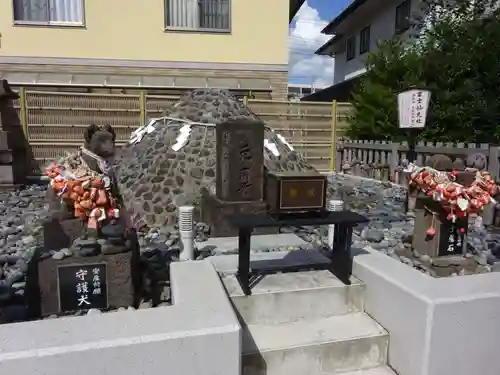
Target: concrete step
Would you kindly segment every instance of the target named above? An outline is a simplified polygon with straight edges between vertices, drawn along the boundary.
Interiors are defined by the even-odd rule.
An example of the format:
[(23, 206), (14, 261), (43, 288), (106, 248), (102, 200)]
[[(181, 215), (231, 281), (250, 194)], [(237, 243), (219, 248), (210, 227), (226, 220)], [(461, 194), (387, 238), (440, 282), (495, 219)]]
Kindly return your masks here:
[[(396, 375), (395, 372), (388, 367), (386, 366), (381, 366), (379, 367), (378, 367), (367, 369), (338, 373), (338, 375)], [(325, 374), (328, 375), (330, 374)]]
[(250, 325), (244, 328), (243, 339), (243, 375), (316, 375), (335, 374), (350, 371), (368, 369), (385, 365), (387, 356), (388, 340), (388, 334), (383, 328), (363, 312), (312, 320), (305, 320), (269, 325)]
[(262, 324), (270, 324), (307, 319), (314, 319), (363, 311), (365, 285), (353, 277), (351, 286), (345, 285), (327, 270), (317, 271), (294, 272), (266, 275), (252, 287), (252, 296), (244, 295), (234, 275), (221, 278), (236, 309), (242, 319), (247, 325)]
[[(251, 251), (261, 251), (271, 249), (269, 248), (276, 249), (286, 250), (290, 248), (294, 249), (301, 248), (310, 248), (313, 246), (293, 233), (281, 233), (279, 234), (257, 235), (252, 235), (251, 240)], [(199, 251), (212, 251), (217, 255), (238, 254), (238, 236), (235, 237), (212, 237), (202, 242), (196, 242), (196, 245)]]
[[(313, 249), (308, 250), (302, 249), (297, 250), (268, 252), (251, 252), (250, 261), (250, 268), (255, 271), (272, 268), (276, 271), (285, 270), (296, 270), (294, 271), (316, 269), (318, 268), (325, 269), (330, 264), (331, 260), (324, 255), (319, 250)], [(207, 258), (211, 261), (217, 271), (222, 275), (226, 276), (236, 274), (238, 265), (238, 255), (229, 255), (219, 255), (211, 256)]]

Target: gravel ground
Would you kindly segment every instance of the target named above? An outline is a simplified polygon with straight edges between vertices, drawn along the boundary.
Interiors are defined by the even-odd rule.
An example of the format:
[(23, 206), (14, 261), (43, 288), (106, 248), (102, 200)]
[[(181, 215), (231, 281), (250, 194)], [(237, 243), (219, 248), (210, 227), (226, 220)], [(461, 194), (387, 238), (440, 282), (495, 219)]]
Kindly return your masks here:
[[(353, 236), (353, 246), (360, 248), (369, 248), (378, 250), (413, 267), (429, 274), (434, 275), (425, 255), (420, 256), (411, 250), (411, 243), (414, 219), (412, 212), (406, 215), (403, 211), (405, 195), (404, 188), (385, 183), (336, 174), (330, 178), (330, 194), (344, 200), (348, 208), (365, 215), (370, 219), (369, 223), (356, 227)], [(34, 185), (22, 190), (0, 192), (0, 272), (0, 305), (4, 321), (21, 320), (24, 312), (22, 304), (25, 284), (25, 275), (30, 258), (38, 247), (44, 245), (40, 225), (47, 216), (47, 207), (45, 203), (45, 187)], [(147, 291), (150, 296), (155, 293), (153, 285), (168, 286), (168, 275), (170, 262), (178, 260), (179, 249), (179, 231), (154, 229), (146, 233), (138, 233), (142, 256), (147, 268), (147, 278), (150, 284)], [(465, 256), (477, 263), (477, 273), (500, 271), (500, 232), (472, 226), (469, 235), (469, 253)], [(323, 247), (326, 243), (327, 227), (303, 227), (301, 228), (284, 228), (284, 231), (293, 231), (309, 243)], [(196, 239), (201, 242), (208, 237), (209, 227), (202, 223), (196, 223)], [(168, 287), (161, 294), (161, 304), (168, 303)], [(149, 308), (154, 304), (146, 299), (139, 308)], [(198, 259), (203, 259), (213, 253), (198, 253)], [(405, 250), (412, 252), (411, 257), (401, 255)], [(52, 256), (57, 257), (62, 253), (52, 252)], [(279, 249), (266, 249), (266, 251), (274, 251)], [(91, 309), (90, 313), (100, 313)]]

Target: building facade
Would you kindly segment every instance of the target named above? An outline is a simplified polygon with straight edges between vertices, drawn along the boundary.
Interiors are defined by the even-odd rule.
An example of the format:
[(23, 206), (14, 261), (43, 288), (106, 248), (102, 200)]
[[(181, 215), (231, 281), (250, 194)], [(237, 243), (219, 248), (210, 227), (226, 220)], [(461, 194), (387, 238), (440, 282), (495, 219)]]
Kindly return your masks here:
[(410, 27), (410, 16), (420, 9), (420, 0), (354, 0), (342, 13), (328, 24), (321, 33), (332, 35), (331, 39), (316, 51), (316, 54), (335, 57), (334, 78), (332, 84), (336, 85), (356, 77), (366, 72), (365, 62), (369, 52), (374, 52), (377, 48), (377, 43), (381, 40), (390, 39), (398, 34), (404, 34)]
[(312, 85), (298, 84), (288, 84), (288, 100), (301, 100), (299, 99), (305, 96), (310, 95), (315, 92), (321, 90), (321, 88), (317, 88)]
[(111, 87), (171, 88), (179, 90), (202, 87), (217, 87), (256, 93), (266, 93), (273, 98), (282, 99), (287, 98), (288, 23), (303, 2), (299, 0), (164, 0), (148, 1), (126, 0), (2, 0), (0, 4), (0, 74), (15, 84)]

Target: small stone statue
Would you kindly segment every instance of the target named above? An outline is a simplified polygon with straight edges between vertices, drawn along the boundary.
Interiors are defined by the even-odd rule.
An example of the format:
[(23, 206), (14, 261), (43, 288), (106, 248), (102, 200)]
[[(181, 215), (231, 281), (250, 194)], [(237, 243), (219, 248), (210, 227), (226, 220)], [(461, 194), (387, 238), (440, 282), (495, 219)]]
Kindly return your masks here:
[(85, 141), (84, 146), (81, 151), (81, 158), (90, 169), (94, 171), (103, 173), (107, 175), (110, 173), (110, 168), (115, 152), (115, 145), (116, 135), (114, 130), (109, 124), (102, 127), (92, 124), (86, 129), (84, 136)]
[(466, 162), (466, 167), (474, 169), (480, 171), (485, 169), (487, 165), (487, 159), (485, 155), (481, 153), (476, 153), (468, 156)]
[[(84, 144), (79, 153), (71, 155), (59, 162), (66, 171), (73, 174), (77, 179), (95, 174), (108, 176), (108, 184), (112, 184), (113, 179), (111, 167), (112, 159), (115, 153), (115, 142), (116, 136), (112, 127), (108, 125), (101, 127), (92, 124), (86, 130), (84, 134)], [(81, 216), (76, 214), (77, 208), (77, 204), (73, 207), (63, 200), (65, 196), (64, 191), (58, 191), (54, 186), (48, 189), (47, 196), (51, 219), (59, 222)], [(93, 234), (93, 237), (97, 235), (97, 222), (98, 218), (89, 217), (89, 229), (87, 229), (87, 234)], [(97, 195), (104, 194), (101, 190), (95, 189)], [(95, 221), (95, 225), (91, 225), (91, 220)], [(68, 186), (67, 196), (70, 190)], [(106, 200), (103, 195), (102, 200)]]
[(464, 161), (460, 158), (456, 158), (453, 162), (452, 165), (454, 170), (460, 171), (464, 171), (465, 169), (465, 165)]
[(439, 171), (452, 171), (453, 169), (453, 163), (451, 159), (451, 158), (446, 155), (442, 154), (435, 154), (426, 160), (425, 166), (428, 167), (432, 168)]

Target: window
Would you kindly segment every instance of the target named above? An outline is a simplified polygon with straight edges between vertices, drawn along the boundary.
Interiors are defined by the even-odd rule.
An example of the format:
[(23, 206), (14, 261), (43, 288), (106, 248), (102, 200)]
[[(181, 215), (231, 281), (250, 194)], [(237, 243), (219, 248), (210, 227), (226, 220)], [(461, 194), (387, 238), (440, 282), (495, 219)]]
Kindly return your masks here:
[(84, 0), (13, 0), (14, 23), (19, 24), (51, 25), (64, 26), (80, 26), (84, 25)]
[(370, 26), (366, 26), (368, 27), (363, 28), (360, 33), (360, 42), (359, 53), (362, 54), (369, 52), (370, 48)]
[(165, 29), (171, 29), (209, 31), (230, 31), (230, 0), (165, 0)]
[(410, 22), (411, 10), (411, 0), (405, 0), (396, 8), (395, 25), (395, 31), (397, 34), (402, 33), (410, 28), (411, 24)]
[(349, 38), (348, 37), (346, 44), (346, 60), (348, 61), (354, 59), (355, 55), (356, 43), (356, 37), (354, 36)]
[(302, 95), (308, 95), (312, 93), (312, 89), (307, 87), (303, 88), (302, 89)]

